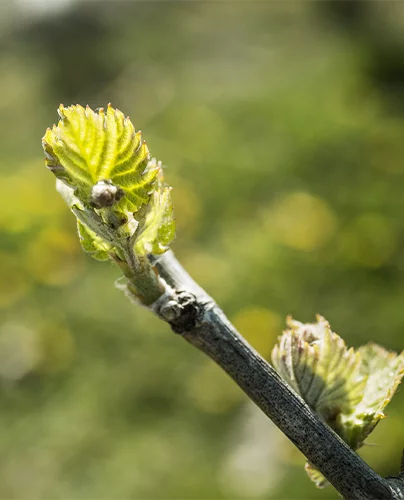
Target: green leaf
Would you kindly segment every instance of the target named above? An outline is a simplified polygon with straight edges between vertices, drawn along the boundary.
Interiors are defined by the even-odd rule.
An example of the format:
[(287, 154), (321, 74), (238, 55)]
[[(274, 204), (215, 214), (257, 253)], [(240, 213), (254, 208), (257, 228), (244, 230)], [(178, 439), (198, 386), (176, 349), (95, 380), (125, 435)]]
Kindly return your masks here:
[(172, 188), (164, 187), (154, 192), (151, 198), (148, 209), (139, 229), (139, 235), (136, 240), (135, 245), (135, 253), (142, 256), (149, 254), (162, 254), (167, 250), (175, 235), (175, 223), (173, 217), (173, 210), (170, 192)]
[(361, 371), (367, 378), (367, 381), (361, 402), (356, 406), (354, 412), (348, 415), (341, 415), (341, 435), (346, 442), (354, 449), (360, 448), (363, 444), (366, 438), (372, 431), (380, 420), (385, 417), (383, 411), (393, 396), (404, 374), (404, 352), (399, 355), (393, 352), (389, 352), (375, 343), (370, 343), (357, 349), (362, 358)]
[(306, 462), (305, 466), (305, 470), (310, 479), (313, 481), (318, 488), (323, 488), (329, 485), (328, 481), (326, 479), (320, 471), (313, 466), (310, 462)]
[(352, 348), (348, 350), (343, 339), (331, 331), (329, 323), (319, 315), (315, 324), (304, 324), (288, 318), (288, 328), (280, 338), (272, 353), (272, 361), (275, 368), (282, 377), (307, 403), (316, 412), (331, 425), (336, 415), (343, 411), (347, 411), (362, 400), (362, 392), (366, 382), (366, 378), (360, 371), (360, 355), (354, 352)]
[[(383, 410), (392, 397), (404, 374), (404, 354), (399, 355), (388, 351), (373, 343), (361, 347), (355, 352), (353, 348), (347, 349), (344, 340), (332, 331), (329, 324), (322, 316), (317, 316), (317, 324), (304, 324), (288, 318), (289, 329), (284, 332), (272, 353), (272, 361), (275, 368), (282, 377), (328, 425), (330, 425), (354, 451), (359, 448), (381, 418), (384, 418)], [(307, 462), (306, 471), (319, 488), (328, 484), (323, 475)]]
[(77, 224), (80, 243), (84, 251), (89, 254), (95, 259), (101, 261), (105, 261), (109, 259), (109, 254), (114, 248), (106, 242), (83, 224), (77, 219)]
[(97, 113), (88, 107), (84, 108), (78, 104), (65, 108), (62, 104), (58, 111), (60, 118), (58, 125), (48, 128), (43, 139), (46, 165), (60, 179), (75, 189), (75, 194), (84, 204), (97, 206), (100, 184), (109, 186), (108, 197), (101, 198), (107, 207), (114, 205), (114, 210), (135, 212), (148, 202), (158, 173), (158, 168), (153, 164), (149, 165), (150, 155), (146, 144), (141, 138), (141, 131), (136, 132), (129, 118), (125, 118), (122, 112), (108, 105), (106, 113), (102, 107)]

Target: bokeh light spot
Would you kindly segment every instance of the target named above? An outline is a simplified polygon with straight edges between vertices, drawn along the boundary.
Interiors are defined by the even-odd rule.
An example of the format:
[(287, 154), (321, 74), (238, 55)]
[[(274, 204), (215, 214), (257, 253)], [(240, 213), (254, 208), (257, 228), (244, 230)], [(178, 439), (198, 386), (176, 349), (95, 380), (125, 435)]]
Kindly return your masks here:
[(5, 323), (0, 328), (0, 376), (6, 379), (13, 380), (18, 380), (28, 373), (33, 370), (40, 358), (40, 353), (37, 334), (35, 330), (16, 323)]
[(21, 263), (18, 258), (6, 253), (0, 253), (1, 278), (0, 281), (0, 308), (6, 308), (11, 306), (23, 297), (29, 292), (31, 284), (30, 278), (23, 268), (21, 267)]
[(327, 203), (323, 200), (304, 192), (297, 192), (287, 195), (273, 204), (266, 216), (266, 226), (275, 240), (289, 247), (305, 251), (312, 251), (324, 245), (331, 237), (334, 233), (336, 228), (336, 217)]
[(27, 268), (36, 279), (40, 282), (49, 285), (64, 285), (73, 281), (80, 273), (83, 267), (83, 254), (79, 244), (78, 239), (75, 235), (62, 230), (49, 228), (42, 231), (38, 236), (28, 247), (25, 264)]
[(205, 363), (190, 377), (187, 388), (189, 397), (192, 400), (196, 407), (208, 413), (224, 413), (228, 411), (243, 400), (243, 394), (241, 390), (232, 380), (232, 379), (213, 363), (209, 361)]
[(268, 309), (257, 307), (247, 307), (238, 312), (232, 319), (233, 324), (252, 346), (263, 356), (268, 358), (275, 343), (277, 338), (280, 334), (282, 329), (282, 320), (280, 316)]
[(42, 324), (39, 333), (39, 341), (41, 352), (41, 360), (36, 371), (41, 373), (48, 374), (61, 371), (69, 365), (73, 358), (75, 350), (74, 340), (69, 330), (64, 326), (52, 323), (47, 323), (43, 325)]
[(232, 281), (233, 275), (230, 263), (226, 260), (215, 255), (200, 251), (189, 252), (184, 256), (183, 263), (185, 267), (190, 273), (193, 278), (210, 293), (216, 297), (222, 298), (232, 292)]
[[(19, 175), (7, 176), (1, 178), (3, 206), (0, 215), (0, 228), (8, 232), (19, 233), (30, 229), (36, 224), (41, 223), (45, 220), (58, 218), (66, 215), (66, 207), (61, 198), (56, 191), (52, 182), (49, 182), (46, 169), (38, 170), (38, 165), (35, 163), (35, 169), (30, 166), (25, 168), (20, 171)], [(24, 182), (20, 181), (23, 177)]]

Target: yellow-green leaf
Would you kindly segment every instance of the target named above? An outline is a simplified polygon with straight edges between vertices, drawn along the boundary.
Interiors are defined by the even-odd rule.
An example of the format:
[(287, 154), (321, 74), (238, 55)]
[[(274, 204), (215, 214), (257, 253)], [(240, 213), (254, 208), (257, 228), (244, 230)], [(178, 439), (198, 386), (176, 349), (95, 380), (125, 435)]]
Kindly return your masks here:
[(113, 247), (97, 235), (78, 220), (77, 225), (80, 243), (84, 251), (89, 254), (96, 260), (104, 261), (109, 259), (109, 253), (112, 251)]
[(107, 199), (107, 207), (113, 204), (116, 210), (135, 212), (149, 200), (158, 171), (154, 163), (149, 166), (150, 155), (146, 143), (142, 140), (140, 131), (136, 132), (129, 118), (124, 116), (122, 112), (108, 105), (106, 112), (102, 107), (97, 113), (89, 107), (77, 105), (65, 107), (61, 105), (58, 111), (60, 118), (59, 123), (46, 131), (43, 141), (47, 167), (60, 179), (75, 189), (75, 195), (85, 204), (97, 204), (94, 198), (101, 183), (109, 183), (111, 197)]
[(341, 415), (341, 421), (340, 425), (342, 438), (354, 449), (361, 447), (367, 437), (372, 431), (380, 420), (385, 417), (383, 411), (393, 396), (404, 374), (404, 353), (398, 354), (386, 350), (382, 347), (374, 343), (370, 343), (357, 349), (362, 358), (361, 371), (367, 379), (361, 402), (356, 406), (353, 413), (346, 415)]
[(310, 479), (313, 481), (318, 488), (323, 488), (329, 484), (324, 475), (309, 462), (306, 462), (305, 466), (305, 470)]
[(170, 192), (171, 188), (166, 187), (156, 190), (153, 194), (149, 206), (137, 238), (135, 244), (135, 251), (138, 255), (157, 254), (164, 253), (174, 238), (175, 234), (175, 222), (173, 216), (173, 210)]

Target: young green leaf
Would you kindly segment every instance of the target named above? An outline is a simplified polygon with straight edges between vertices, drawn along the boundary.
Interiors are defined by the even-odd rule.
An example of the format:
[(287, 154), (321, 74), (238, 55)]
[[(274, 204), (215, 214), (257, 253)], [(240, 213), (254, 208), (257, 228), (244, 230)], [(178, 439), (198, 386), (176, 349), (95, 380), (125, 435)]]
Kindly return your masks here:
[[(404, 354), (398, 355), (372, 343), (360, 348), (355, 352), (353, 348), (348, 349), (341, 337), (332, 331), (328, 322), (318, 315), (316, 324), (304, 324), (288, 318), (289, 329), (284, 332), (272, 353), (272, 361), (275, 368), (282, 377), (306, 402), (316, 412), (338, 433), (351, 448), (358, 449), (383, 416), (383, 410), (393, 395), (404, 374)], [(326, 486), (327, 482), (320, 472), (308, 462), (305, 468), (310, 478), (320, 487)]]
[[(60, 179), (75, 189), (75, 193), (82, 203), (97, 207), (114, 205), (115, 210), (135, 212), (148, 202), (158, 171), (154, 164), (149, 168), (150, 155), (146, 144), (141, 138), (141, 131), (136, 132), (129, 118), (125, 118), (122, 112), (108, 105), (106, 112), (101, 107), (97, 113), (88, 107), (84, 108), (79, 105), (65, 107), (61, 105), (58, 111), (60, 118), (59, 123), (46, 131), (43, 141), (47, 167)], [(106, 189), (104, 184), (108, 184), (110, 189)], [(104, 189), (100, 190), (100, 182)]]
[(329, 323), (319, 315), (315, 324), (304, 324), (288, 318), (288, 328), (280, 338), (272, 353), (272, 361), (274, 366), (279, 373), (307, 403), (315, 411), (331, 424), (338, 413), (348, 410), (361, 401), (362, 393), (367, 378), (360, 372), (360, 355), (354, 352), (352, 348), (348, 350), (343, 339), (331, 331)]
[(135, 253), (142, 256), (149, 254), (162, 254), (167, 250), (175, 235), (175, 225), (173, 217), (173, 210), (170, 192), (172, 188), (167, 187), (154, 191), (149, 204), (149, 208), (142, 223), (135, 245)]
[(363, 444), (366, 438), (372, 431), (380, 420), (385, 417), (383, 411), (393, 396), (404, 374), (404, 352), (399, 355), (388, 351), (373, 342), (359, 348), (358, 351), (362, 358), (361, 371), (367, 378), (367, 382), (363, 394), (363, 398), (352, 413), (347, 415), (341, 415), (341, 437), (354, 449), (360, 448)]
[(84, 251), (90, 255), (96, 260), (105, 261), (110, 258), (110, 253), (114, 248), (110, 245), (88, 228), (81, 222), (77, 219), (77, 225), (80, 243)]

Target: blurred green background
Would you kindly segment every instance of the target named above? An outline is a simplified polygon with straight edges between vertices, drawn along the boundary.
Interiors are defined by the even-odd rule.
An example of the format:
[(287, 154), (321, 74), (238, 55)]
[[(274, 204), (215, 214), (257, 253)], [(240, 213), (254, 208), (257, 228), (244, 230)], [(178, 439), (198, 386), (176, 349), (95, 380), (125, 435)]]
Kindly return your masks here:
[[(156, 1), (2, 0), (0, 7), (0, 229), (0, 498), (5, 499), (262, 499), (338, 499), (332, 488), (317, 491), (303, 471), (303, 457), (214, 364), (188, 345), (145, 310), (131, 305), (113, 285), (120, 272), (111, 265), (95, 262), (81, 252), (73, 218), (54, 190), (54, 178), (44, 167), (40, 140), (47, 126), (55, 122), (58, 103), (100, 106), (110, 103), (124, 111), (143, 132), (152, 153), (166, 165), (166, 179), (172, 185), (178, 228), (174, 251), (196, 280), (212, 294), (242, 333), (267, 358), (288, 313), (303, 321), (312, 321), (318, 311), (351, 346), (374, 340), (393, 350), (403, 349), (404, 309), (404, 6), (401, 2), (333, 1)], [(387, 409), (388, 418), (380, 424), (361, 453), (381, 475), (397, 474), (404, 441), (404, 395), (399, 393)]]

